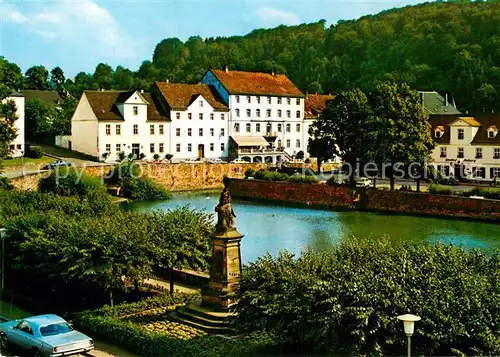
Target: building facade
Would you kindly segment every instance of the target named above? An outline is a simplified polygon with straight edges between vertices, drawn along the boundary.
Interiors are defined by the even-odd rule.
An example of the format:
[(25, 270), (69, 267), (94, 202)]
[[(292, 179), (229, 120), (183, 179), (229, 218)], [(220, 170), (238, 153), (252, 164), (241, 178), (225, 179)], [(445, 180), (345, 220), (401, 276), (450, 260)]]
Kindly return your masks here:
[(230, 139), (228, 143), (232, 151), (227, 155), (240, 157), (247, 161), (276, 163), (283, 160), (289, 160), (301, 150), (307, 155), (308, 134), (304, 124), (304, 94), (284, 75), (279, 74), (236, 71), (228, 70), (226, 66), (225, 70), (208, 70), (201, 81), (213, 87), (230, 110), (229, 114), (228, 131)]
[(14, 102), (16, 106), (16, 114), (18, 118), (15, 123), (15, 127), (17, 132), (17, 136), (9, 145), (10, 157), (22, 157), (25, 153), (25, 99), (22, 94), (17, 92), (13, 92), (10, 96), (5, 99), (4, 102), (10, 100)]

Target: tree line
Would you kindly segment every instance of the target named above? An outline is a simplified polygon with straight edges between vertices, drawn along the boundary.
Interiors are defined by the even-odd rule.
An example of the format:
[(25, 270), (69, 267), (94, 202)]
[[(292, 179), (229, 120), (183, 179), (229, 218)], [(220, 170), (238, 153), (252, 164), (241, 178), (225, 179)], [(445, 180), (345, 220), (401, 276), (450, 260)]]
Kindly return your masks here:
[(280, 26), (273, 29), (258, 29), (244, 36), (205, 38), (194, 36), (185, 41), (168, 37), (157, 44), (151, 60), (145, 60), (136, 71), (119, 66), (114, 68), (101, 62), (92, 73), (79, 72), (73, 79), (64, 78), (64, 73), (57, 67), (49, 71), (42, 66), (35, 66), (27, 70), (24, 76), (16, 64), (9, 64), (11, 88), (47, 89), (62, 85), (78, 99), (84, 89), (148, 89), (155, 80), (165, 80), (190, 83), (199, 81), (207, 68), (219, 68), (227, 64), (232, 69), (255, 71), (269, 71), (273, 69), (279, 73), (286, 73), (302, 91), (336, 93), (358, 87), (364, 91), (370, 91), (380, 81), (405, 82), (415, 89), (434, 90), (452, 94), (463, 111), (498, 111), (500, 104), (500, 1), (473, 2), (469, 1), (439, 1), (384, 11), (376, 15), (365, 16), (357, 20), (341, 21), (327, 28), (325, 20), (296, 26)]

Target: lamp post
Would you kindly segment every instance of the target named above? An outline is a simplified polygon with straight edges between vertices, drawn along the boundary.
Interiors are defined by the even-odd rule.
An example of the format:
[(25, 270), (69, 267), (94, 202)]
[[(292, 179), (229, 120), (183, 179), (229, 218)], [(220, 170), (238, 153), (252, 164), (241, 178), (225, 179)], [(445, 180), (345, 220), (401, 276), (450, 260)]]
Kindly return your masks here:
[(411, 357), (411, 337), (414, 331), (414, 326), (415, 322), (421, 320), (420, 316), (416, 316), (411, 314), (404, 314), (406, 315), (401, 315), (397, 317), (399, 320), (403, 321), (404, 327), (404, 331), (407, 336), (407, 342), (408, 340), (407, 346), (407, 357)]

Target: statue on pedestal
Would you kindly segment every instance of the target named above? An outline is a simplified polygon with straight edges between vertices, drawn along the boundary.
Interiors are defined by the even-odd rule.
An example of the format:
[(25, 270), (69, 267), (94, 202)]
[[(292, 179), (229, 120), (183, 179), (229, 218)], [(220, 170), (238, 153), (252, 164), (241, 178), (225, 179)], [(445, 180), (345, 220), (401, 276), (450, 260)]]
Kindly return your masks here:
[(218, 218), (216, 226), (216, 231), (223, 232), (227, 232), (228, 230), (235, 229), (235, 220), (236, 216), (232, 208), (231, 201), (231, 196), (229, 187), (225, 186), (221, 194), (220, 198), (219, 203), (215, 208), (215, 210), (218, 214)]

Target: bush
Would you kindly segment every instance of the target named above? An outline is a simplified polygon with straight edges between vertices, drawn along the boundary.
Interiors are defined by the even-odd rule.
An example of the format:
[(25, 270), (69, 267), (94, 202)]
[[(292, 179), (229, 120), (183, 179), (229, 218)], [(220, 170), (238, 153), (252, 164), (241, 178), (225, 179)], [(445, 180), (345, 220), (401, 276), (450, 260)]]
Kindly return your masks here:
[(133, 160), (136, 159), (136, 155), (133, 153), (129, 153), (127, 156), (129, 160)]
[(428, 192), (432, 194), (452, 195), (454, 191), (453, 190), (450, 186), (447, 186), (435, 184), (430, 184)]
[(142, 154), (141, 152), (140, 157), (141, 160), (145, 158), (146, 156), (143, 152)]
[(109, 157), (110, 153), (109, 152), (105, 152), (102, 154), (102, 158), (104, 161)]
[(8, 178), (1, 176), (0, 177), (0, 190), (12, 190), (14, 187), (10, 182)]
[(155, 161), (158, 161), (160, 159), (160, 155), (156, 153), (153, 157)]
[(463, 191), (459, 194), (466, 197), (475, 196), (482, 196), (486, 198), (491, 199), (500, 200), (500, 188), (480, 188), (476, 187), (476, 188), (469, 190)]
[(393, 243), (388, 240), (361, 240), (351, 239), (342, 243), (330, 252), (305, 252), (297, 259), (290, 253), (282, 253), (277, 259), (268, 255), (244, 268), (241, 284), (237, 320), (238, 329), (267, 330), (280, 337), (282, 343), (309, 351), (313, 349), (339, 355), (401, 355), (405, 352), (406, 344), (401, 322), (395, 318), (400, 314), (412, 313), (422, 317), (415, 330), (412, 343), (415, 355), (500, 355), (500, 315), (498, 311), (498, 275), (500, 271), (500, 256), (452, 246)]
[(43, 148), (38, 146), (30, 146), (26, 153), (26, 155), (27, 157), (36, 159), (41, 158), (43, 157), (45, 153)]
[(40, 179), (38, 187), (40, 192), (51, 192), (61, 196), (76, 196), (83, 197), (88, 195), (92, 192), (98, 192), (101, 194), (107, 194), (105, 186), (101, 182), (100, 178), (82, 173), (73, 168), (60, 167), (51, 172), (49, 176)]
[(307, 175), (297, 175), (289, 178), (288, 182), (304, 183), (313, 184), (318, 183), (318, 179), (317, 181), (316, 177)]
[(170, 154), (166, 154), (165, 157), (165, 159), (171, 162), (171, 161), (174, 156), (175, 155)]
[(245, 172), (245, 178), (252, 177), (254, 177), (255, 173), (255, 170), (251, 168), (248, 168)]
[(303, 160), (305, 155), (303, 150), (299, 151), (295, 156), (295, 158), (299, 160)]
[(126, 156), (124, 152), (123, 151), (118, 154), (119, 161), (123, 161), (124, 160)]
[(259, 180), (274, 181), (287, 181), (289, 177), (288, 175), (283, 173), (283, 174), (276, 171), (259, 171), (254, 174), (254, 178)]

